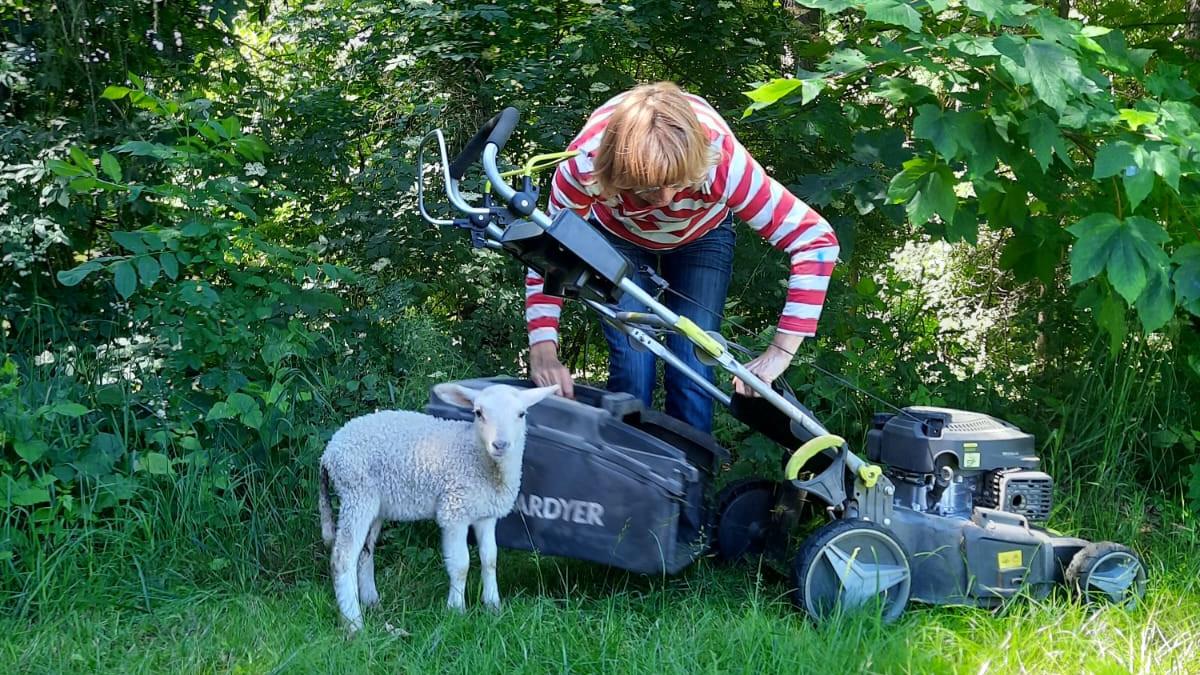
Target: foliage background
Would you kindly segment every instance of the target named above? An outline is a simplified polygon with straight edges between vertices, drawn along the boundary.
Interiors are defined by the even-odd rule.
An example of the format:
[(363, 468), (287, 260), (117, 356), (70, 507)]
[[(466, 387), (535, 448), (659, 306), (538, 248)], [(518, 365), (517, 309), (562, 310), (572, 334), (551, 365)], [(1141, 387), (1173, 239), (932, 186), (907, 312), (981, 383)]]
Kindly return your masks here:
[[(634, 83), (668, 78), (709, 99), (768, 170), (835, 223), (843, 249), (817, 340), (808, 342), (787, 377), (828, 426), (859, 439), (879, 403), (836, 382), (828, 370), (891, 402), (946, 405), (991, 412), (1036, 434), (1047, 469), (1059, 481), (1054, 525), (1088, 537), (1125, 540), (1178, 573), (1177, 546), (1194, 547), (1200, 491), (1200, 319), (1200, 129), (1197, 6), (1184, 0), (1012, 3), (995, 0), (881, 0), (569, 2), (207, 2), (0, 1), (0, 344), (0, 594), (7, 617), (36, 623), (54, 608), (124, 603), (150, 611), (176, 582), (254, 590), (323, 572), (311, 517), (314, 461), (330, 432), (350, 416), (384, 406), (419, 406), (434, 382), (468, 374), (524, 372), (520, 271), (512, 261), (470, 249), (462, 232), (431, 229), (415, 215), (415, 145), (427, 130), (440, 125), (455, 146), (504, 104), (519, 107), (523, 121), (505, 155), (513, 161), (565, 145), (594, 106)], [(743, 230), (725, 332), (760, 348), (783, 302), (784, 260)], [(606, 354), (596, 321), (569, 306), (563, 355), (582, 378), (603, 383)], [(717, 436), (736, 453), (729, 477), (775, 470), (778, 450), (719, 412)], [(137, 581), (127, 598), (85, 591), (113, 578)]]

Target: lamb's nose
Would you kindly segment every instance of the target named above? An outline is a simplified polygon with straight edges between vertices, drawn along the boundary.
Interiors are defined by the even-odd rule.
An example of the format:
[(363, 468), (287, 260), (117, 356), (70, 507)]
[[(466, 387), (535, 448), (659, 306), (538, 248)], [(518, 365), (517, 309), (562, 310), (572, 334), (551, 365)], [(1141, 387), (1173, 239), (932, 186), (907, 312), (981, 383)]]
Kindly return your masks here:
[(498, 451), (504, 451), (509, 447), (510, 443), (507, 441), (497, 440), (492, 443), (493, 447)]

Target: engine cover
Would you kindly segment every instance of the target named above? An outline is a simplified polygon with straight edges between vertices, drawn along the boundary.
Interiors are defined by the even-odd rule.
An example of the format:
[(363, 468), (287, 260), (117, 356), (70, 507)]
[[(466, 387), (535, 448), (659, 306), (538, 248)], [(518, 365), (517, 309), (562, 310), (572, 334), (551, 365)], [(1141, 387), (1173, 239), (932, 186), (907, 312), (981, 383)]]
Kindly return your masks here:
[(868, 431), (867, 454), (869, 459), (904, 471), (924, 474), (934, 472), (948, 466), (958, 471), (987, 471), (1005, 468), (1037, 469), (1041, 461), (1034, 453), (1034, 437), (1009, 423), (984, 414), (945, 408), (911, 406), (896, 414), (886, 413), (876, 414), (872, 430)]
[(979, 502), (981, 506), (1023, 515), (1031, 522), (1045, 522), (1049, 518), (1053, 497), (1053, 482), (1051, 476), (1039, 471), (1029, 471), (1018, 469), (1011, 469), (991, 472), (979, 487)]

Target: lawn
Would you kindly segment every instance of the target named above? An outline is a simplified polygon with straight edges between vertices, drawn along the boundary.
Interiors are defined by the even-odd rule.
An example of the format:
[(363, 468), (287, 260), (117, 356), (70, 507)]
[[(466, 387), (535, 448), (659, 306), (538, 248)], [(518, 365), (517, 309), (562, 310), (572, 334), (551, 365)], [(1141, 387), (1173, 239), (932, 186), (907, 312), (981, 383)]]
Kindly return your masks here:
[(501, 550), (499, 577), (505, 607), (496, 615), (479, 606), (478, 568), (474, 558), (467, 614), (450, 614), (444, 608), (446, 583), (436, 548), (436, 533), (429, 525), (394, 525), (385, 530), (377, 558), (381, 606), (368, 611), (366, 630), (348, 642), (339, 627), (316, 517), (302, 491), (286, 481), (272, 488), (246, 490), (247, 499), (271, 506), (229, 516), (226, 523), (180, 517), (181, 486), (166, 489), (158, 511), (125, 523), (73, 534), (37, 563), (21, 590), (10, 594), (7, 617), (0, 619), (0, 661), (4, 672), (59, 673), (135, 672), (236, 673), (457, 672), (759, 672), (1175, 673), (1200, 672), (1200, 566), (1195, 531), (1177, 525), (1148, 532), (1139, 540), (1152, 574), (1147, 600), (1135, 611), (1082, 606), (1061, 595), (1039, 602), (1023, 599), (999, 611), (915, 606), (897, 623), (883, 626), (872, 616), (843, 617), (815, 627), (790, 607), (785, 580), (753, 562), (726, 568), (704, 559), (675, 577), (641, 577), (586, 563)]

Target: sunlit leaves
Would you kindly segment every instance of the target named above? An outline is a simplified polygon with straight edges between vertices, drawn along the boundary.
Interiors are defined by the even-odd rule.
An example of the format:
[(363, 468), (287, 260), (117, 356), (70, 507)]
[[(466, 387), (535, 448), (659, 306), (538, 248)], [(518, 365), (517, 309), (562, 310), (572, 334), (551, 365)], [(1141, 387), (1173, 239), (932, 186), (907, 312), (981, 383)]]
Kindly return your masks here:
[(1074, 285), (1092, 278), (1105, 271), (1112, 286), (1128, 303), (1133, 304), (1145, 289), (1149, 276), (1166, 269), (1168, 259), (1161, 246), (1170, 238), (1159, 224), (1135, 215), (1122, 220), (1109, 213), (1094, 213), (1067, 229), (1078, 238), (1071, 252), (1071, 280)]
[(904, 163), (904, 169), (892, 179), (888, 189), (888, 197), (894, 203), (904, 203), (910, 221), (915, 225), (923, 225), (935, 214), (939, 215), (944, 223), (953, 223), (957, 200), (954, 187), (957, 181), (948, 166), (925, 158), (915, 158)]

